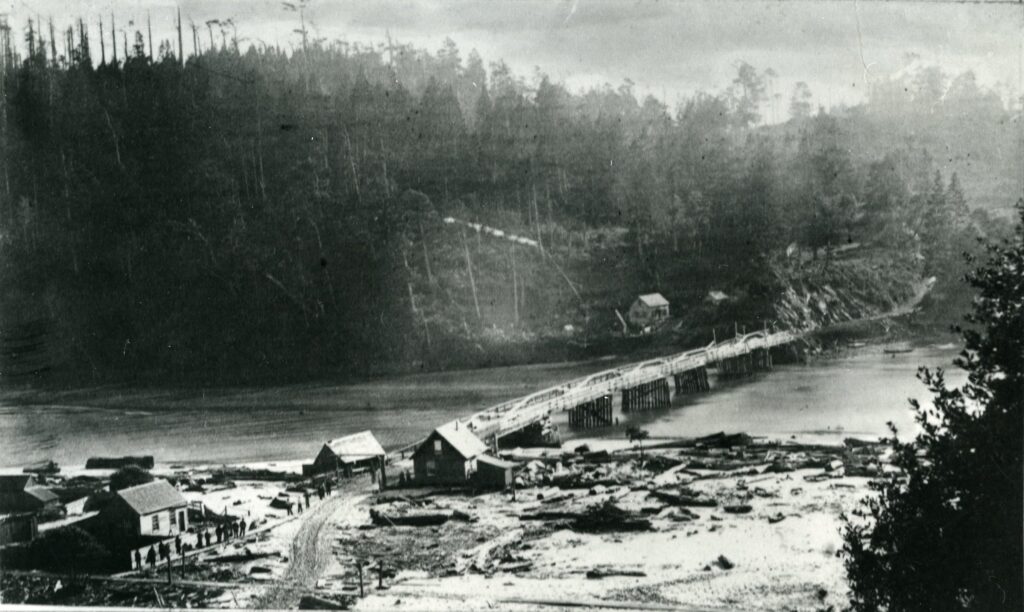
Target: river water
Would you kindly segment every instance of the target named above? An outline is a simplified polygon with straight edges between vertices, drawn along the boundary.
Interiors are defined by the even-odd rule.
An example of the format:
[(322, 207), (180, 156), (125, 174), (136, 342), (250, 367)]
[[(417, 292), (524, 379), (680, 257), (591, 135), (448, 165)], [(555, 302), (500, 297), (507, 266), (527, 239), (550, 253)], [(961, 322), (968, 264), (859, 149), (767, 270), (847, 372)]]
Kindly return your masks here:
[[(158, 463), (244, 463), (310, 459), (327, 439), (370, 428), (388, 449), (411, 443), (440, 423), (559, 382), (610, 367), (610, 360), (539, 365), (393, 377), (352, 385), (310, 384), (263, 388), (237, 388), (206, 390), (101, 388), (47, 395), (0, 392), (0, 467), (16, 467), (51, 458), (66, 467), (81, 467), (89, 456), (154, 455)], [(928, 392), (914, 376), (919, 365), (947, 367), (949, 383), (961, 384), (966, 376), (950, 364), (957, 351), (950, 346), (919, 348), (910, 353), (887, 356), (877, 347), (865, 347), (847, 355), (804, 365), (777, 366), (774, 371), (737, 381), (718, 381), (712, 372), (712, 392), (675, 397), (672, 407), (639, 414), (620, 414), (617, 401), (614, 410), (620, 426), (574, 432), (561, 414), (555, 420), (564, 438), (604, 436), (620, 437), (625, 426), (634, 423), (649, 431), (651, 438), (693, 436), (722, 431), (783, 438), (836, 441), (848, 436), (871, 438), (886, 434), (886, 421), (892, 421), (909, 436), (916, 428), (907, 398), (927, 401)]]

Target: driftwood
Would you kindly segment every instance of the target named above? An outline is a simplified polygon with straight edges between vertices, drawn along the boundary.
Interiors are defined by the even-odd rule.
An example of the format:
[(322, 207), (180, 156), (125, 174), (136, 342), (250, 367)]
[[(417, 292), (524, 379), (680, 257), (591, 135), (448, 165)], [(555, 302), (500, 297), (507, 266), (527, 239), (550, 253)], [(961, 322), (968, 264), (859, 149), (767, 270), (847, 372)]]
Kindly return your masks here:
[(588, 570), (585, 576), (589, 579), (599, 579), (607, 577), (621, 576), (640, 577), (644, 577), (648, 576), (645, 572), (637, 570), (613, 569), (606, 569), (598, 568), (596, 569)]
[(281, 557), (281, 551), (263, 552), (256, 553), (247, 551), (241, 554), (222, 555), (210, 558), (207, 560), (214, 562), (224, 563), (245, 562), (257, 559), (272, 557)]
[(461, 511), (415, 511), (390, 514), (372, 509), (370, 513), (372, 523), (379, 526), (435, 526), (443, 524), (451, 520), (459, 520), (472, 523), (476, 518)]
[(312, 595), (304, 595), (300, 600), (298, 607), (300, 609), (323, 610), (344, 610), (348, 609), (348, 605), (340, 602)]
[(677, 506), (709, 507), (713, 507), (717, 506), (717, 502), (714, 498), (703, 497), (699, 495), (681, 491), (677, 493), (661, 490), (653, 490), (648, 493), (659, 500)]
[(737, 514), (746, 514), (752, 512), (752, 506), (745, 504), (738, 504), (734, 505), (727, 505), (723, 507), (723, 510), (728, 513)]

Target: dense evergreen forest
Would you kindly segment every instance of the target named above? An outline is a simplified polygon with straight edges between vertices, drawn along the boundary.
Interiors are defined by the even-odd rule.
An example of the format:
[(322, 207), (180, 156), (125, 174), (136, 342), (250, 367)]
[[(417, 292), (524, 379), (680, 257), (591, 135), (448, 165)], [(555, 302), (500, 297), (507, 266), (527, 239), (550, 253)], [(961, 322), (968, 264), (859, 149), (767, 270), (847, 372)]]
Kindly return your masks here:
[[(373, 46), (303, 39), (295, 49), (240, 45), (230, 29), (183, 35), (196, 51), (183, 60), (183, 41), (96, 40), (81, 23), (55, 35), (53, 25), (30, 22), (23, 35), (4, 28), (0, 125), (0, 326), (11, 339), (33, 325), (47, 328), (48, 357), (42, 365), (81, 380), (131, 380), (143, 377), (251, 380), (336, 373), (366, 374), (384, 367), (442, 367), (507, 362), (543, 343), (587, 343), (618, 331), (614, 308), (624, 310), (637, 291), (661, 291), (688, 325), (760, 326), (780, 318), (775, 305), (810, 282), (871, 301), (871, 292), (890, 284), (905, 294), (912, 279), (958, 276), (960, 255), (979, 236), (1000, 231), (1001, 214), (1020, 196), (1018, 112), (966, 74), (951, 76), (929, 67), (878, 84), (860, 107), (825, 110), (812, 107), (812, 93), (802, 84), (792, 93), (788, 122), (766, 126), (761, 117), (775, 73), (743, 63), (721, 92), (697, 93), (673, 109), (653, 97), (638, 99), (631, 82), (574, 93), (539, 73), (527, 79), (448, 42), (436, 54), (394, 42)], [(705, 298), (714, 289), (729, 299), (712, 308)], [(984, 208), (967, 200), (977, 192)]]

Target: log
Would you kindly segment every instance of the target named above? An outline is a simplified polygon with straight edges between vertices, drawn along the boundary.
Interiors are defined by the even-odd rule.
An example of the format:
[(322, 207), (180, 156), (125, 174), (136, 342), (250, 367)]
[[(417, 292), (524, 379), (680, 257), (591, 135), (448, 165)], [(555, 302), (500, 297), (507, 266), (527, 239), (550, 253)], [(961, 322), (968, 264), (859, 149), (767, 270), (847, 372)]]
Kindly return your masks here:
[(370, 514), (373, 524), (381, 526), (435, 526), (443, 524), (451, 520), (459, 520), (467, 522), (475, 522), (475, 517), (466, 513), (458, 511), (444, 511), (438, 512), (418, 511), (392, 514), (388, 514), (371, 509)]
[(745, 504), (739, 504), (735, 505), (728, 505), (723, 507), (723, 510), (728, 513), (735, 514), (746, 514), (752, 511), (752, 506)]
[(640, 577), (644, 577), (648, 576), (645, 572), (637, 570), (615, 569), (603, 569), (597, 568), (586, 571), (586, 577), (589, 579), (599, 579), (607, 577), (619, 576)]
[(312, 595), (304, 595), (300, 600), (298, 608), (307, 610), (311, 609), (316, 610), (320, 609), (333, 610), (347, 610), (348, 606), (340, 602)]
[(685, 493), (674, 493), (662, 490), (653, 490), (648, 493), (657, 499), (676, 506), (709, 507), (713, 507), (717, 506), (717, 501), (712, 498), (703, 497), (696, 495), (692, 495)]
[(256, 553), (247, 551), (245, 553), (237, 554), (223, 555), (209, 558), (208, 560), (212, 562), (224, 563), (243, 562), (270, 557), (281, 557), (281, 551), (263, 552)]

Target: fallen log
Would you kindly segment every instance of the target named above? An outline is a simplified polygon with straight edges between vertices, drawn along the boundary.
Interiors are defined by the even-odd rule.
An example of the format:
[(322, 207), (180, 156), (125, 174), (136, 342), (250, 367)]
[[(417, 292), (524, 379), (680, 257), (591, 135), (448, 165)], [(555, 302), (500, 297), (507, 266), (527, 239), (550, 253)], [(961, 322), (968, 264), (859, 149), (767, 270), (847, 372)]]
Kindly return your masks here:
[(263, 552), (256, 553), (247, 551), (245, 553), (237, 554), (222, 555), (208, 558), (208, 561), (222, 563), (245, 562), (268, 557), (281, 557), (281, 551)]
[(417, 511), (388, 514), (371, 508), (370, 513), (372, 523), (379, 526), (437, 526), (452, 520), (459, 520), (472, 523), (476, 518), (466, 513), (457, 510), (453, 511)]
[(712, 507), (717, 506), (717, 501), (712, 498), (705, 497), (683, 493), (674, 493), (662, 490), (653, 490), (648, 493), (659, 500), (677, 506), (708, 507)]
[(697, 444), (704, 447), (723, 448), (741, 446), (749, 446), (752, 442), (752, 437), (745, 433), (729, 434), (722, 432), (717, 433), (695, 439)]
[(349, 606), (341, 602), (312, 595), (304, 595), (300, 600), (298, 608), (308, 610), (347, 610)]
[(586, 577), (589, 579), (601, 579), (607, 577), (621, 576), (638, 577), (644, 577), (648, 576), (645, 572), (637, 570), (613, 569), (605, 569), (597, 568), (586, 571)]
[(752, 506), (745, 504), (738, 504), (736, 505), (727, 505), (723, 507), (723, 511), (733, 514), (746, 514), (752, 511)]

